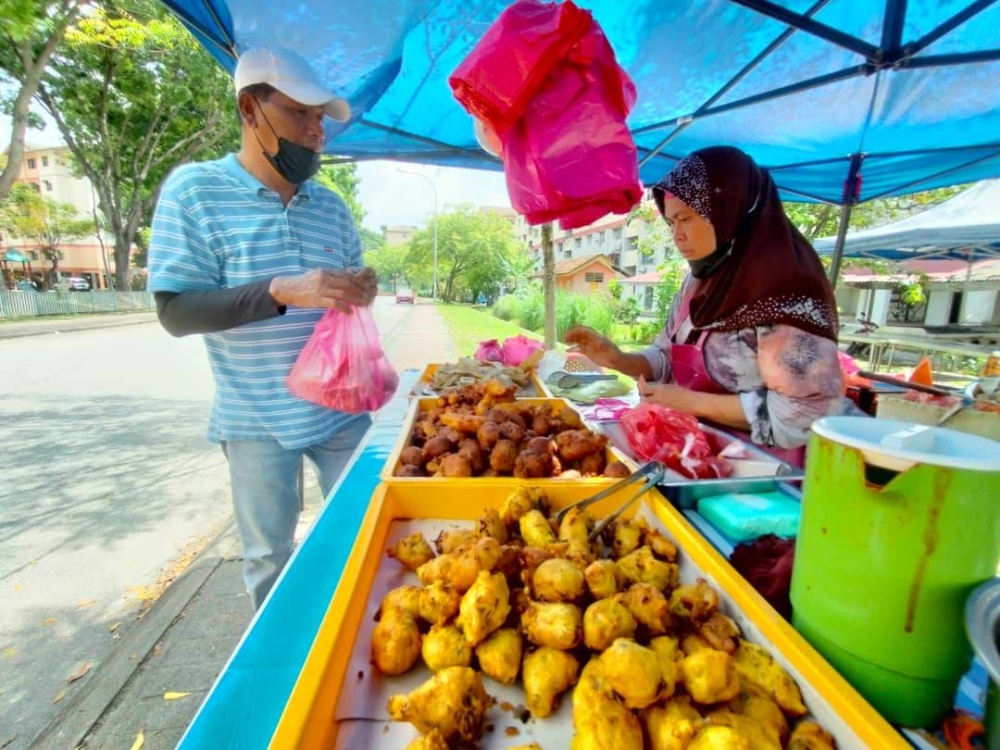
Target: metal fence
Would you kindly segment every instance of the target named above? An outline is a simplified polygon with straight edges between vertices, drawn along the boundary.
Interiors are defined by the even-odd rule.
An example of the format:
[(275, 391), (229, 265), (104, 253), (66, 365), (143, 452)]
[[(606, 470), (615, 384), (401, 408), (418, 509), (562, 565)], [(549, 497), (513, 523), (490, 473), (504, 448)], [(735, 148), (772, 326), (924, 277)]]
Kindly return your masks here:
[(155, 306), (153, 295), (146, 291), (127, 292), (105, 291), (73, 292), (5, 292), (0, 292), (0, 319), (14, 319), (53, 315), (82, 314), (110, 312), (124, 312), (154, 310)]

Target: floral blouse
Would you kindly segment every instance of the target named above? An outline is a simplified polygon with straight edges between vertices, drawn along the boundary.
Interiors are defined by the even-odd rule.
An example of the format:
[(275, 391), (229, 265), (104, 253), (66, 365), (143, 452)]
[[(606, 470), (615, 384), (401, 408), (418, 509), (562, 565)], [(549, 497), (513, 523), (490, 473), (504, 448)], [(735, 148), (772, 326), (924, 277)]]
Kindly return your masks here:
[[(771, 447), (794, 448), (806, 443), (811, 425), (815, 420), (825, 416), (851, 413), (853, 405), (844, 395), (844, 378), (839, 362), (837, 344), (830, 339), (806, 332), (790, 325), (778, 324), (731, 331), (712, 332), (704, 338), (704, 356), (707, 373), (723, 388), (739, 395), (755, 443)], [(651, 364), (655, 382), (669, 382), (671, 378), (670, 347), (674, 343), (669, 336), (680, 306), (680, 293), (675, 298), (666, 326), (652, 345), (641, 352)], [(696, 330), (689, 341), (698, 337)], [(682, 293), (689, 291), (686, 284)]]

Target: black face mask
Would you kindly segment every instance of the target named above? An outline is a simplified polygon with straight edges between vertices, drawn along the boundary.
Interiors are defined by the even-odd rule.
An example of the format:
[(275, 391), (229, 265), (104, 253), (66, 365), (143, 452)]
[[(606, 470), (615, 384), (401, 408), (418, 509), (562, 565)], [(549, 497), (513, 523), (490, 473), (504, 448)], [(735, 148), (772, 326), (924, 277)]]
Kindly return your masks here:
[(732, 240), (730, 240), (707, 257), (697, 260), (689, 261), (689, 265), (691, 273), (696, 279), (704, 279), (714, 274), (730, 255), (734, 244)]
[(305, 182), (315, 175), (321, 166), (321, 155), (306, 147), (296, 144), (277, 134), (260, 105), (258, 100), (258, 108), (269, 127), (278, 139), (278, 151), (273, 154), (266, 150), (257, 135), (255, 129), (254, 133), (266, 159), (278, 173), (282, 177), (291, 184), (299, 185)]

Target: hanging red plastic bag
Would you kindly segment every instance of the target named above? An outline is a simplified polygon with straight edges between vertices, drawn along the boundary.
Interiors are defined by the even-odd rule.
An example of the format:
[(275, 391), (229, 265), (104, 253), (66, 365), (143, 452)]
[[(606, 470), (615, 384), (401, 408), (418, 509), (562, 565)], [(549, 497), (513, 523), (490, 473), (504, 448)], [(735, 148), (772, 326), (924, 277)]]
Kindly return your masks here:
[(535, 352), (543, 347), (543, 343), (534, 339), (530, 339), (522, 334), (515, 337), (511, 337), (505, 340), (502, 347), (503, 364), (514, 367), (522, 364), (530, 356)]
[(474, 354), (475, 359), (481, 362), (492, 362), (503, 363), (503, 354), (502, 347), (496, 339), (481, 341)]
[(354, 414), (376, 410), (389, 401), (398, 386), (398, 377), (380, 345), (377, 328), (368, 308), (355, 307), (349, 315), (330, 308), (317, 324), (312, 335), (300, 354), (286, 381), (288, 389), (298, 397), (331, 409)]
[(733, 469), (726, 460), (715, 455), (705, 435), (694, 416), (666, 408), (658, 404), (644, 402), (622, 415), (621, 425), (630, 446), (639, 458), (645, 461), (659, 460), (669, 468), (690, 478), (717, 478), (729, 476)]

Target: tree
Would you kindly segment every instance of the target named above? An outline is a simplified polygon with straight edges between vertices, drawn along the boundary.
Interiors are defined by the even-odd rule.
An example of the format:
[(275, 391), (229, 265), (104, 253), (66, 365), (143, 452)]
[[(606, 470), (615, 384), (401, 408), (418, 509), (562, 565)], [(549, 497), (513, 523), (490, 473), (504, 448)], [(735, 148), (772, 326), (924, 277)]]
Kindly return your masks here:
[(356, 173), (358, 167), (354, 162), (345, 164), (329, 165), (322, 166), (315, 178), (316, 181), (334, 191), (344, 200), (351, 212), (357, 227), (361, 227), (365, 212), (360, 203), (357, 192), (360, 180)]
[[(461, 205), (450, 212), (438, 215), (438, 273), (439, 287), (444, 284), (439, 297), (448, 302), (455, 300), (462, 291), (471, 293), (475, 297), (480, 291), (489, 296), (495, 294), (505, 277), (505, 270), (513, 252), (514, 245), (509, 222), (499, 214), (479, 212), (470, 205)], [(411, 238), (407, 258), (410, 279), (430, 276), (433, 250), (433, 227), (426, 227)]]
[(527, 284), (534, 270), (535, 262), (527, 247), (514, 245), (503, 262), (504, 277), (502, 283), (507, 291), (517, 291)]
[(130, 289), (131, 253), (137, 231), (146, 222), (169, 170), (189, 160), (215, 157), (234, 146), (239, 136), (231, 80), (213, 59), (162, 5), (152, 0), (123, 0), (119, 5), (98, 7), (67, 31), (65, 43), (53, 58), (39, 90), (39, 98), (56, 123), (75, 160), (75, 167), (90, 180), (98, 196), (98, 204), (114, 243), (117, 289)]
[(75, 21), (86, 4), (85, 0), (57, 0), (53, 2), (40, 2), (36, 0), (0, 0), (0, 16), (3, 20), (0, 42), (0, 77), (9, 78), (16, 82), (16, 95), (0, 103), (0, 111), (11, 117), (11, 130), (7, 163), (0, 174), (0, 202), (7, 197), (21, 168), (27, 126), (37, 127), (42, 122), (30, 112), (30, 104), (38, 91), (46, 68), (70, 25)]
[(13, 236), (34, 242), (45, 259), (52, 263), (46, 274), (46, 288), (51, 288), (58, 279), (58, 269), (61, 243), (83, 238), (94, 231), (94, 223), (92, 219), (78, 216), (74, 207), (70, 204), (57, 203), (40, 195), (29, 184), (17, 183), (13, 187), (0, 212), (0, 225)]
[(395, 291), (397, 284), (406, 277), (408, 268), (408, 255), (409, 249), (407, 245), (390, 246), (383, 242), (380, 246), (370, 250), (365, 250), (364, 257), (366, 265), (374, 269), (380, 282), (391, 285), (392, 290)]

